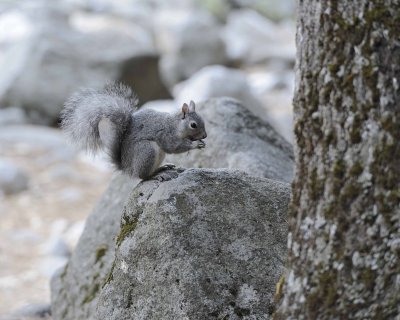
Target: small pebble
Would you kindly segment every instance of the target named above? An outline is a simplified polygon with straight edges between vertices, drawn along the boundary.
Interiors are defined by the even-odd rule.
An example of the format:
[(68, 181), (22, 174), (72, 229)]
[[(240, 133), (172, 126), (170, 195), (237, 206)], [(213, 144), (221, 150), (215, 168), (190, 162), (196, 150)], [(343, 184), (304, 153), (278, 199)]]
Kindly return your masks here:
[(0, 193), (6, 194), (6, 195), (18, 193), (28, 188), (28, 184), (29, 180), (28, 174), (21, 168), (6, 160), (0, 159)]

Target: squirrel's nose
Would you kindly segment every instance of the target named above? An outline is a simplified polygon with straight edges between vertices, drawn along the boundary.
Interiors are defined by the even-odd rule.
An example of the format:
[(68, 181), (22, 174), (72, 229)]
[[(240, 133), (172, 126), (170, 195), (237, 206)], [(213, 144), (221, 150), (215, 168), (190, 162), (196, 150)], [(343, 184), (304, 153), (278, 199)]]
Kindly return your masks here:
[(203, 137), (201, 138), (203, 139), (207, 138), (207, 133), (204, 133)]

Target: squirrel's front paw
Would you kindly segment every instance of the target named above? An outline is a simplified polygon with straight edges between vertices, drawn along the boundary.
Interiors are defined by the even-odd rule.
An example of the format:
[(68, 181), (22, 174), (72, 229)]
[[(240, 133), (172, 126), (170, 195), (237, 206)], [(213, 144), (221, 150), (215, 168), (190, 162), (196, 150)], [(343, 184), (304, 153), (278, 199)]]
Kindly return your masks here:
[(196, 141), (197, 143), (196, 148), (200, 149), (205, 148), (206, 145), (204, 141), (200, 140)]

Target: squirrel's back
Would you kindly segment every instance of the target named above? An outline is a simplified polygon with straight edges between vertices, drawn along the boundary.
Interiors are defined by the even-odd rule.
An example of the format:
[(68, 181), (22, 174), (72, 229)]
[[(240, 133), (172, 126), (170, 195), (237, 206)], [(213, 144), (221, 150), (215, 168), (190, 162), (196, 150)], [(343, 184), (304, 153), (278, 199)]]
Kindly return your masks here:
[[(83, 89), (72, 95), (66, 102), (63, 110), (61, 114), (61, 125), (64, 130), (72, 141), (80, 147), (94, 153), (100, 148), (105, 147), (106, 151), (110, 156), (113, 163), (119, 168), (121, 164), (121, 144), (114, 142), (122, 140), (126, 132), (132, 121), (132, 114), (137, 106), (138, 100), (136, 96), (130, 88), (122, 84), (110, 84), (99, 90), (93, 89)], [(107, 132), (112, 132), (114, 136), (101, 137), (101, 133), (98, 126), (112, 126), (112, 130), (107, 130)], [(101, 124), (105, 118), (108, 123)]]

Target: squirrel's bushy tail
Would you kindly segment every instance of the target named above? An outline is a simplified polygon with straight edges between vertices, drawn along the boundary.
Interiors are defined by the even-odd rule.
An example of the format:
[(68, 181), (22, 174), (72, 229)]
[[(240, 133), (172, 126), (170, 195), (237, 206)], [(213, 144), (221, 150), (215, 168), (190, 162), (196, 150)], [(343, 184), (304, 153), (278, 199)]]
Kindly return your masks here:
[[(106, 147), (114, 162), (118, 165), (120, 154), (120, 150), (114, 150), (121, 144), (112, 142), (121, 141), (127, 128), (131, 124), (132, 118), (132, 113), (137, 105), (138, 101), (136, 96), (130, 88), (122, 84), (115, 83), (106, 85), (103, 89), (98, 90), (94, 89), (84, 89), (77, 92), (68, 99), (61, 114), (61, 126), (74, 143), (90, 152), (96, 152), (99, 148)], [(114, 141), (104, 141), (104, 137), (100, 138), (99, 124), (105, 118), (111, 125), (108, 139), (112, 139)]]

